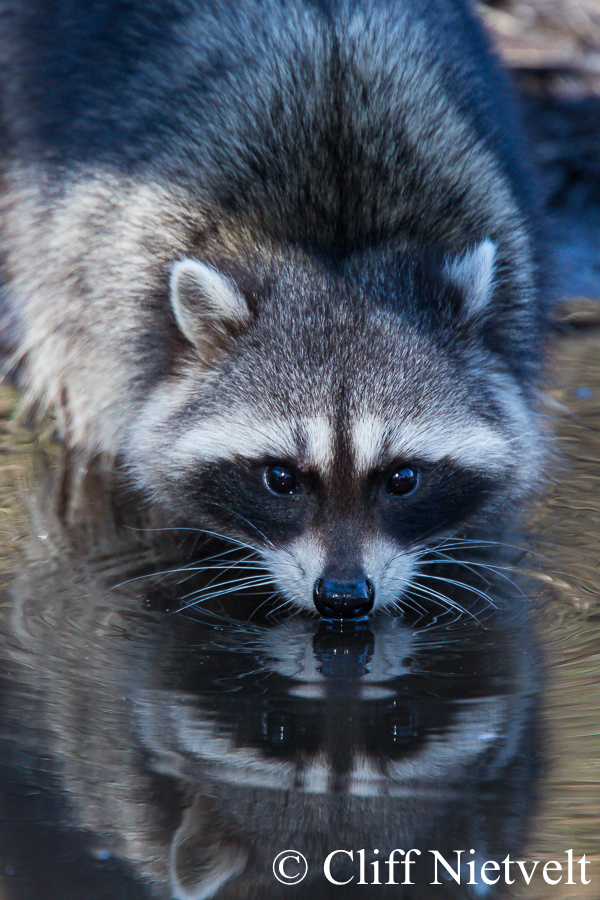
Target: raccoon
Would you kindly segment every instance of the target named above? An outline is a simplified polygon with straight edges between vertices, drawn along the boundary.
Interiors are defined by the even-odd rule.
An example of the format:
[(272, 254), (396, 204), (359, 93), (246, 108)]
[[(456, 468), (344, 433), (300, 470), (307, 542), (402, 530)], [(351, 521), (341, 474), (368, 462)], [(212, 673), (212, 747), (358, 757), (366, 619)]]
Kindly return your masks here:
[(538, 212), (511, 94), (467, 0), (150, 0), (44, 3), (40, 0), (1, 0), (2, 198), (0, 209), (2, 275), (16, 348), (12, 360), (30, 405), (53, 408), (66, 445), (122, 467), (171, 525), (219, 535), (258, 554), (286, 603), (331, 618), (359, 618), (374, 609), (392, 609), (411, 593), (423, 556), (498, 540), (539, 477), (541, 445), (537, 400), (545, 322), (539, 273)]

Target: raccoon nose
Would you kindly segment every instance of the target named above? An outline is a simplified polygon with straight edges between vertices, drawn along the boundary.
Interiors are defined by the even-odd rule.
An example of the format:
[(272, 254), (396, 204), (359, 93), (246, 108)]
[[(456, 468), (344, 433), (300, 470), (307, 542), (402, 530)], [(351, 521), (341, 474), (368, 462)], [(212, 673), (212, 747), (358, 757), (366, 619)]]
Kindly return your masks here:
[(364, 617), (372, 610), (374, 603), (374, 587), (368, 579), (364, 579), (351, 582), (340, 582), (321, 578), (315, 583), (313, 595), (315, 607), (322, 617), (328, 619), (356, 619)]

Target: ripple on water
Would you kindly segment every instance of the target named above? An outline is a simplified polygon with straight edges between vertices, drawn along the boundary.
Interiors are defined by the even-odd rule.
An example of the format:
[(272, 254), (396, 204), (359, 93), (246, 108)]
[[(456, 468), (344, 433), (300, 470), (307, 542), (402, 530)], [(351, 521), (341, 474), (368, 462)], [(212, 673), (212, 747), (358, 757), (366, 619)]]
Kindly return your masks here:
[[(516, 896), (533, 900), (599, 900), (600, 883), (600, 598), (598, 590), (598, 537), (600, 530), (600, 328), (595, 327), (595, 306), (571, 307), (575, 330), (558, 338), (553, 355), (554, 384), (547, 406), (558, 435), (559, 453), (538, 519), (543, 566), (523, 582), (549, 598), (532, 616), (498, 584), (498, 610), (486, 613), (485, 627), (441, 617), (429, 623), (375, 619), (360, 633), (334, 634), (312, 619), (231, 621), (219, 605), (203, 614), (173, 615), (166, 611), (176, 583), (189, 593), (198, 574), (190, 570), (156, 577), (157, 557), (134, 527), (119, 533), (101, 517), (75, 536), (56, 521), (55, 493), (40, 501), (39, 447), (31, 432), (10, 422), (17, 398), (8, 386), (0, 390), (0, 489), (2, 497), (0, 678), (4, 699), (0, 731), (4, 804), (0, 835), (2, 900), (158, 898), (199, 887), (215, 859), (232, 883), (219, 897), (266, 897), (273, 886), (266, 859), (279, 845), (301, 841), (310, 860), (335, 847), (371, 847), (391, 847), (471, 845), (491, 860), (504, 851), (528, 860), (563, 859), (567, 848), (590, 859), (591, 885), (517, 885)], [(96, 511), (104, 509), (109, 492), (89, 475)], [(329, 896), (318, 883), (307, 884), (305, 897)], [(51, 461), (59, 456), (47, 436), (42, 444)], [(180, 566), (167, 554), (160, 571)]]

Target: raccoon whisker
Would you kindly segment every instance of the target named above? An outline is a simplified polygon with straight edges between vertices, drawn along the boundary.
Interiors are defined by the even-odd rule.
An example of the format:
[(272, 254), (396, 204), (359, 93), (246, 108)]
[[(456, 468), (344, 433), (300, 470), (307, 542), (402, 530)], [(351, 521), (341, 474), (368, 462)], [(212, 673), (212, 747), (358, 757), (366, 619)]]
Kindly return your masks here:
[[(239, 552), (239, 547), (230, 547), (220, 552), (212, 554), (201, 558), (201, 563), (210, 563), (228, 556), (233, 553)], [(253, 551), (245, 556), (229, 560), (225, 559), (225, 563), (235, 564), (239, 562), (243, 562), (246, 564), (252, 562), (256, 562), (258, 563), (261, 558), (257, 551)]]
[(428, 556), (435, 553), (440, 553), (444, 551), (451, 553), (458, 551), (465, 551), (470, 550), (484, 552), (488, 555), (498, 551), (501, 545), (494, 542), (490, 542), (486, 545), (479, 543), (474, 543), (470, 541), (455, 541), (453, 542), (441, 543), (434, 546), (429, 546), (428, 551), (423, 555)]
[[(445, 554), (440, 554), (442, 564), (447, 562), (469, 568), (472, 572), (476, 568), (481, 568), (494, 573), (500, 573), (505, 571), (514, 572), (520, 571), (518, 566), (503, 566), (492, 563), (485, 563), (471, 558), (465, 559), (458, 558)], [(434, 565), (439, 564), (440, 560), (425, 560), (421, 565)]]
[(497, 607), (493, 600), (484, 592), (464, 582), (449, 578), (423, 573), (423, 577), (428, 579), (440, 581), (453, 586), (461, 588), (480, 597), (485, 600), (488, 604), (494, 608), (498, 608)]
[(226, 561), (222, 563), (213, 563), (212, 558), (208, 565), (197, 565), (190, 569), (190, 571), (199, 572), (214, 570), (219, 570), (225, 572), (239, 568), (264, 568), (265, 565), (262, 561), (249, 559)]
[(195, 598), (191, 601), (175, 611), (178, 614), (188, 609), (201, 606), (204, 603), (236, 592), (239, 589), (233, 588), (210, 594), (203, 597)]
[[(421, 571), (428, 566), (436, 566), (448, 564), (466, 569), (481, 580), (485, 582), (486, 587), (490, 588), (491, 584), (481, 572), (475, 570), (474, 566), (471, 565), (469, 561), (458, 559), (443, 553), (440, 551), (436, 551), (437, 555), (437, 559), (432, 559), (424, 560), (420, 565)], [(478, 567), (492, 570), (481, 564)]]
[[(424, 616), (427, 614), (427, 610), (418, 601), (412, 594), (409, 587), (401, 596), (391, 601), (391, 607), (401, 613), (408, 609)], [(407, 602), (409, 600), (412, 602)]]
[(253, 586), (254, 583), (264, 580), (267, 574), (266, 570), (259, 575), (234, 578), (217, 585), (212, 584), (212, 583), (181, 597), (181, 599), (187, 599), (188, 597), (195, 596), (211, 591), (219, 591), (223, 588), (228, 588), (231, 586), (244, 586), (244, 588)]
[(269, 616), (273, 616), (281, 610), (286, 608), (289, 609), (294, 607), (294, 604), (292, 600), (288, 598), (282, 596), (282, 599), (280, 604), (272, 610), (270, 611)]
[(194, 529), (199, 533), (208, 535), (232, 543), (238, 547), (242, 547), (256, 553), (260, 552), (257, 548), (238, 539), (224, 534), (215, 532), (205, 529)]
[(217, 590), (199, 597), (200, 592), (188, 603), (177, 610), (178, 613), (192, 607), (196, 606), (209, 600), (234, 593), (239, 593), (251, 587), (253, 588), (272, 585), (274, 579), (268, 578), (263, 580), (246, 584), (241, 583), (224, 589)]
[(420, 593), (423, 598), (436, 601), (443, 609), (452, 610), (462, 615), (468, 616), (470, 618), (479, 623), (479, 618), (473, 613), (454, 601), (452, 601), (447, 597), (434, 591), (423, 589)]
[(123, 530), (130, 530), (139, 533), (177, 532), (190, 532), (197, 533), (199, 529), (197, 527), (187, 526), (142, 526), (138, 527), (130, 525), (123, 525)]
[(214, 509), (223, 511), (242, 522), (243, 522), (256, 532), (265, 542), (270, 549), (275, 550), (275, 546), (258, 527), (243, 516), (238, 512), (220, 503), (212, 502), (206, 505)]
[[(137, 581), (151, 578), (156, 579), (160, 577), (165, 578), (170, 575), (174, 575), (189, 571), (191, 577), (198, 570), (184, 566), (180, 566), (180, 567), (158, 571), (152, 571), (122, 581), (115, 585), (111, 586), (110, 590), (116, 590), (127, 585), (134, 583)], [(156, 583), (161, 583), (157, 581)]]
[(264, 540), (266, 544), (270, 549), (275, 550), (275, 545), (269, 540), (265, 534), (252, 523), (244, 517), (236, 513), (236, 517), (247, 524), (256, 531), (259, 536)]
[[(248, 559), (260, 552), (256, 547), (252, 546), (217, 533), (203, 531), (199, 532), (196, 528), (196, 534), (198, 539), (205, 538), (205, 547), (195, 545), (194, 551), (202, 554), (198, 558), (207, 559), (220, 558), (229, 554), (235, 553), (242, 549), (248, 550)], [(213, 536), (228, 545), (223, 548), (214, 548), (215, 552), (209, 552), (206, 556), (203, 551), (209, 551)]]
[[(234, 552), (240, 548), (242, 548), (250, 551), (250, 555), (243, 559), (250, 559), (254, 556), (260, 555), (260, 551), (255, 547), (228, 535), (196, 527), (197, 528), (175, 528), (174, 531), (190, 531), (197, 535), (198, 538), (205, 536), (209, 538), (216, 538), (234, 546), (230, 546), (216, 554), (212, 554), (204, 558), (207, 561), (215, 560)], [(160, 531), (164, 530), (167, 531), (172, 529), (154, 529)]]
[[(417, 599), (411, 596), (410, 592), (408, 590), (399, 597), (395, 598), (390, 601), (390, 607), (401, 613), (405, 607), (415, 612), (426, 613), (426, 609), (418, 603)], [(411, 603), (406, 602), (408, 597), (413, 602)]]
[[(196, 575), (199, 570), (195, 568), (181, 568), (179, 569), (175, 569), (165, 573), (156, 573), (157, 577), (159, 575), (162, 577), (154, 579), (154, 584), (158, 585), (164, 582), (171, 575), (179, 575), (178, 582), (178, 586), (192, 579)], [(185, 572), (185, 577), (180, 577), (184, 574)]]
[(283, 596), (279, 590), (273, 592), (254, 610), (254, 614), (260, 610), (264, 605), (271, 602), (276, 598), (279, 598), (281, 602), (267, 614), (270, 617), (286, 607), (289, 608), (293, 607), (293, 601)]
[[(493, 574), (503, 574), (500, 572), (496, 572), (484, 563), (479, 563), (476, 561), (466, 560), (443, 554), (438, 551), (438, 558), (425, 560), (420, 563), (419, 571), (425, 578), (435, 578), (438, 580), (446, 580), (450, 583), (451, 579), (444, 575), (437, 576), (429, 574), (425, 570), (427, 566), (447, 566), (458, 567), (466, 569), (480, 580), (484, 582), (487, 588), (491, 588), (492, 584), (488, 580), (483, 572), (477, 571), (476, 567), (479, 569), (488, 570)], [(471, 586), (473, 591), (477, 590), (475, 586)]]
[[(240, 563), (233, 561), (228, 565), (213, 565), (206, 567), (207, 571), (214, 571), (214, 574), (205, 586), (206, 588), (212, 586), (221, 573), (223, 575), (228, 573), (250, 571), (254, 569), (261, 571), (261, 576), (264, 572), (266, 567), (258, 561), (251, 561), (252, 565), (245, 563)], [(202, 572), (206, 569), (201, 566), (198, 571)]]
[(224, 573), (239, 569), (265, 569), (263, 561), (247, 558), (240, 560), (227, 561), (220, 563), (213, 563), (210, 557), (207, 565), (202, 562), (198, 564), (192, 564), (188, 567), (183, 567), (179, 570), (173, 570), (174, 574), (178, 571), (194, 574), (212, 571)]
[[(394, 554), (387, 559), (384, 566), (383, 573), (387, 572), (398, 559), (404, 559), (406, 554), (403, 550)], [(431, 552), (431, 548), (426, 548), (414, 553), (414, 561), (420, 565), (420, 560), (428, 556)]]
[(511, 544), (500, 541), (491, 541), (476, 539), (450, 539), (450, 542), (442, 542), (434, 547), (430, 547), (428, 552), (432, 552), (440, 549), (455, 549), (467, 547), (475, 549), (480, 548), (492, 547), (496, 549), (502, 549), (515, 550), (527, 555), (531, 555), (545, 561), (550, 562), (549, 558), (540, 553), (531, 547)]
[(464, 539), (453, 537), (443, 541), (433, 546), (429, 547), (429, 551), (436, 551), (442, 549), (453, 549), (467, 547), (479, 548), (484, 547), (491, 546), (495, 548), (502, 546), (501, 544), (495, 541), (487, 541), (468, 539)]
[[(504, 573), (506, 571), (516, 572), (516, 567), (499, 566), (470, 560), (464, 560), (456, 559), (445, 554), (440, 554), (444, 562), (447, 561), (453, 564), (466, 568), (474, 574), (482, 577), (480, 572), (474, 570), (481, 569), (490, 571), (493, 574), (497, 575), (505, 580), (521, 594), (525, 598), (526, 596), (521, 587)], [(421, 563), (422, 567), (429, 565), (438, 565), (438, 560), (428, 560)]]
[[(227, 624), (231, 624), (231, 620), (230, 617), (222, 612), (205, 608), (201, 608), (202, 615), (211, 618), (215, 619), (220, 622)], [(192, 607), (186, 607), (182, 609), (175, 611), (177, 615), (181, 615), (184, 619), (191, 621), (196, 621), (196, 619), (190, 615), (186, 613), (186, 610)], [(201, 643), (197, 645), (200, 650), (204, 645)], [(187, 647), (193, 647), (193, 644), (188, 644)], [(218, 646), (215, 642), (212, 646)]]
[(438, 600), (442, 606), (456, 610), (468, 616), (478, 622), (480, 621), (473, 613), (465, 608), (460, 604), (445, 595), (441, 594), (428, 586), (417, 584), (413, 582), (410, 589), (425, 598)]
[[(245, 564), (224, 566), (216, 565), (207, 567), (206, 571), (210, 573), (211, 580), (203, 583), (203, 587), (209, 587), (219, 575), (226, 576), (235, 576), (235, 580), (248, 577), (259, 577), (267, 570), (266, 566), (257, 564), (252, 566)], [(200, 575), (206, 570), (200, 566), (195, 572)]]
[[(122, 581), (117, 584), (112, 586), (110, 590), (115, 590), (140, 580), (151, 578), (167, 577), (171, 575), (186, 574), (191, 578), (196, 574), (211, 570), (215, 570), (225, 573), (236, 568), (244, 568), (248, 567), (265, 569), (265, 565), (259, 560), (254, 560), (249, 557), (247, 557), (242, 560), (236, 561), (227, 566), (210, 564), (206, 565), (203, 563), (198, 564), (194, 561), (188, 564), (169, 569), (148, 572)], [(209, 560), (215, 559), (219, 557), (210, 557)]]
[[(433, 615), (433, 624), (437, 623), (438, 618), (442, 615), (444, 615), (449, 611), (447, 607), (442, 606), (442, 612), (438, 614), (433, 614), (431, 610), (426, 610), (419, 605), (418, 608), (409, 605), (408, 608), (413, 610), (418, 613), (422, 613), (422, 617)], [(398, 601), (401, 612), (404, 599), (404, 594)], [(451, 610), (455, 614), (456, 618), (460, 618), (460, 611), (455, 609)], [(433, 642), (433, 646), (441, 646), (443, 641)], [(412, 598), (414, 602), (416, 598)]]
[(259, 604), (259, 606), (254, 609), (253, 614), (257, 613), (264, 605), (268, 603), (276, 597), (278, 596), (279, 591), (274, 591)]

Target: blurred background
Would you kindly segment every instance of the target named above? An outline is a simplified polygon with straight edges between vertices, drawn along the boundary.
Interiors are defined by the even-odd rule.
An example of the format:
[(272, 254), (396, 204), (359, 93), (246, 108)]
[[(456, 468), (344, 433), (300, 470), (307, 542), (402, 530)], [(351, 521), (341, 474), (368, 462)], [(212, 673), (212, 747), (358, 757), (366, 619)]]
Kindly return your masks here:
[(552, 232), (557, 269), (557, 293), (571, 297), (600, 298), (600, 0), (497, 0), (479, 4), (481, 15), (496, 43), (503, 60), (513, 73), (523, 96), (523, 110), (533, 147), (533, 154), (542, 177), (542, 187), (552, 219)]

